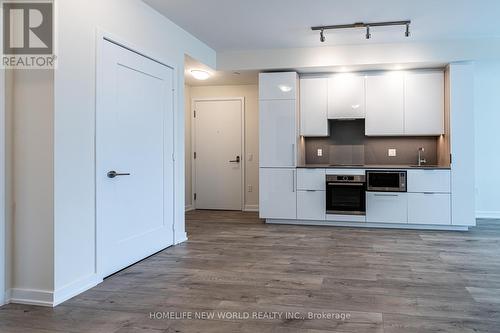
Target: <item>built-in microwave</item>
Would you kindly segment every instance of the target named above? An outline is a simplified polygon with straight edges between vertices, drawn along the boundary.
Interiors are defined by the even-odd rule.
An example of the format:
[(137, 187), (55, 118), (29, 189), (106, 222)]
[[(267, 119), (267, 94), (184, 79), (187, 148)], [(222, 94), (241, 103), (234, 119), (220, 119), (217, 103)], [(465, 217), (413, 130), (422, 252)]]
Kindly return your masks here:
[(367, 191), (380, 192), (407, 192), (407, 171), (393, 170), (389, 171), (385, 170), (370, 170), (366, 171), (367, 187)]

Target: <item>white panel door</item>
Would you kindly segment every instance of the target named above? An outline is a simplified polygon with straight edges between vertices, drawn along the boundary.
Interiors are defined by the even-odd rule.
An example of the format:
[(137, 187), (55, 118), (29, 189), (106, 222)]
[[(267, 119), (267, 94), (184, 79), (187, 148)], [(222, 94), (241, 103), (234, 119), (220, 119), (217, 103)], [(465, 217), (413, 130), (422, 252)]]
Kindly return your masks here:
[(365, 118), (366, 104), (365, 97), (365, 78), (363, 75), (349, 74), (339, 74), (330, 78), (328, 82), (328, 119), (350, 119), (352, 118), (359, 119)]
[[(107, 41), (103, 41), (99, 62), (97, 83), (96, 146), (96, 193), (98, 253), (98, 270), (102, 276), (107, 276), (152, 254), (173, 244), (173, 149), (174, 145), (173, 126), (173, 73), (172, 69)], [(118, 175), (113, 178), (114, 170)]]
[(260, 102), (260, 111), (259, 115), (260, 129), (260, 153), (259, 157), (260, 163), (260, 167), (296, 167), (296, 145), (297, 141), (296, 104), (296, 100), (266, 100)]
[(297, 99), (298, 95), (298, 87), (297, 89), (298, 76), (296, 72), (281, 72), (277, 73), (261, 73), (259, 76), (259, 99), (262, 100), (291, 99)]
[(326, 191), (297, 191), (297, 219), (302, 220), (309, 220), (324, 221), (326, 218)]
[(413, 224), (451, 225), (451, 194), (433, 193), (408, 193), (408, 223)]
[(438, 136), (444, 133), (444, 72), (410, 72), (405, 75), (405, 135), (433, 135)]
[(195, 209), (242, 210), (243, 166), (243, 144), (242, 140), (243, 126), (243, 110), (242, 99), (236, 100), (222, 100), (200, 101), (195, 102), (196, 117), (194, 118), (195, 138), (194, 150), (197, 154), (194, 161), (195, 179), (195, 190), (196, 196)]
[(366, 205), (366, 218), (367, 222), (380, 223), (407, 223), (408, 219), (407, 215), (408, 211), (407, 193), (403, 193), (367, 192), (366, 196), (367, 200)]
[(367, 136), (387, 136), (404, 135), (404, 77), (403, 73), (397, 72), (389, 73), (377, 75), (368, 75), (366, 79), (366, 115), (365, 130)]
[(259, 210), (261, 218), (278, 219), (296, 219), (296, 206), (297, 202), (296, 187), (296, 169), (260, 168), (259, 202)]
[(301, 136), (310, 136), (317, 137), (329, 135), (329, 126), (327, 117), (328, 107), (328, 98), (327, 94), (328, 80), (327, 78), (306, 78), (300, 80), (300, 132)]

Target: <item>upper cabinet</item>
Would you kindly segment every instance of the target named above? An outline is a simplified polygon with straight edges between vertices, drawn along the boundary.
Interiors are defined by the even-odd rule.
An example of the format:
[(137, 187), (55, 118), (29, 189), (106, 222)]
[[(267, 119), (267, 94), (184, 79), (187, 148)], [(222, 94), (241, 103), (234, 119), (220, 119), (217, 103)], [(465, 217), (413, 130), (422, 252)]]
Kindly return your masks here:
[(405, 76), (405, 135), (413, 135), (417, 136), (426, 135), (431, 136), (444, 134), (444, 101), (445, 97), (444, 74), (442, 71), (430, 72), (421, 71), (423, 72), (408, 72)]
[(303, 136), (329, 136), (329, 129), (327, 116), (328, 108), (328, 97), (327, 99), (328, 82), (328, 78), (304, 78), (300, 80), (300, 134)]
[(298, 84), (298, 77), (297, 73), (290, 73), (270, 73), (260, 74), (259, 83), (260, 96), (259, 107), (259, 138), (260, 152), (259, 157), (260, 167), (295, 167), (297, 162), (298, 128)]
[(296, 72), (284, 72), (280, 73), (261, 73), (259, 76), (259, 100), (278, 100), (297, 99), (298, 87), (298, 76)]
[(392, 73), (369, 75), (366, 79), (366, 110), (365, 133), (368, 136), (393, 136), (404, 135), (404, 74), (401, 72), (390, 72)]
[(365, 110), (366, 106), (365, 99), (365, 93), (366, 89), (365, 84), (365, 76), (357, 74), (338, 74), (328, 79), (328, 119), (360, 119), (365, 118)]
[(443, 71), (424, 71), (393, 72), (370, 75), (366, 77), (366, 136), (438, 136), (444, 133), (444, 102), (445, 98), (444, 75)]

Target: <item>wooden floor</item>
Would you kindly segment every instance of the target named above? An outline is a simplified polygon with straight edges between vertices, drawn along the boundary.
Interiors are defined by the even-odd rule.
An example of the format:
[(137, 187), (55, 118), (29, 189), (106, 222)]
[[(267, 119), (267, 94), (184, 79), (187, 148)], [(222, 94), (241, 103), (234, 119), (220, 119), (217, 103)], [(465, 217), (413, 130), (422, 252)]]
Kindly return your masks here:
[[(196, 211), (187, 214), (188, 242), (166, 250), (111, 277), (95, 288), (53, 309), (11, 304), (0, 309), (0, 332), (44, 333), (49, 332), (253, 332), (310, 332), (388, 332), (500, 332), (500, 221), (478, 221), (478, 227), (469, 232), (410, 231), (268, 225), (263, 224), (254, 213)], [(167, 319), (168, 316), (184, 317), (197, 315), (214, 315), (214, 319)], [(150, 313), (161, 313), (160, 318), (150, 319)], [(233, 319), (223, 319), (227, 311), (233, 314)], [(310, 318), (311, 313), (316, 316), (333, 316), (333, 318)]]

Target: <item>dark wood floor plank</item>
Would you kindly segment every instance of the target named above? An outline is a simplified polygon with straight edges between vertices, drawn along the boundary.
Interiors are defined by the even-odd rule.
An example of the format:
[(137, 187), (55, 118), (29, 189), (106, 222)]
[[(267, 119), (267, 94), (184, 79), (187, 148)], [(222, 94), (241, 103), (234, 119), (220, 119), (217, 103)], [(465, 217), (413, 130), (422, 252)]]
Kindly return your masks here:
[[(266, 225), (253, 213), (209, 211), (195, 211), (187, 214), (188, 242), (165, 250), (107, 279), (100, 285), (53, 309), (11, 304), (0, 308), (0, 331), (8, 333), (55, 332), (81, 333), (86, 332), (138, 333), (183, 332), (261, 332), (266, 333), (393, 332), (500, 332), (500, 221), (479, 220), (477, 227), (468, 232), (457, 232), (340, 228), (309, 226)], [(214, 314), (213, 318), (203, 320), (195, 319), (149, 318), (153, 312), (168, 313), (199, 313)], [(249, 318), (227, 317), (227, 313), (273, 313), (300, 313), (298, 318)], [(308, 318), (308, 314), (349, 314), (349, 319)]]

